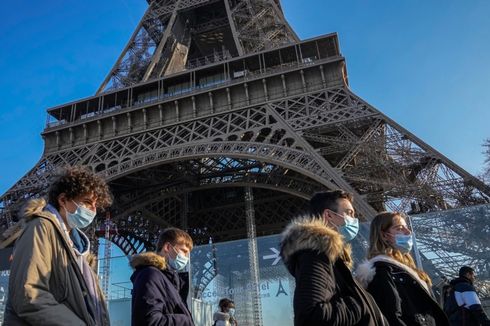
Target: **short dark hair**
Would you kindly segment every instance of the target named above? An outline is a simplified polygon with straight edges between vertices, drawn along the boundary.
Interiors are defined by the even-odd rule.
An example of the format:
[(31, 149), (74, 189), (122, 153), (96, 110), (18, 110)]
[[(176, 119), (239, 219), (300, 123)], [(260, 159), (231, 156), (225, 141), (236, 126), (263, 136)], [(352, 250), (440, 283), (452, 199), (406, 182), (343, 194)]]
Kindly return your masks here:
[(227, 298), (222, 298), (219, 302), (219, 306), (222, 310), (228, 308), (234, 308), (235, 306), (234, 302), (231, 300)]
[(352, 203), (353, 201), (353, 196), (352, 194), (339, 189), (339, 190), (328, 191), (315, 193), (310, 200), (309, 204), (310, 214), (314, 216), (321, 216), (326, 208), (336, 212), (338, 208), (338, 199), (346, 199)]
[(193, 247), (193, 241), (189, 234), (181, 229), (175, 228), (168, 228), (163, 230), (159, 236), (156, 246), (157, 252), (161, 251), (165, 243), (169, 242), (173, 245), (179, 244), (183, 244), (192, 249)]
[(51, 182), (48, 191), (48, 202), (59, 210), (58, 198), (60, 194), (65, 193), (67, 199), (72, 199), (78, 196), (88, 194), (94, 194), (97, 198), (96, 206), (102, 208), (110, 206), (112, 202), (112, 197), (108, 186), (105, 180), (91, 171), (87, 166), (70, 166), (58, 170), (51, 178)]
[(462, 266), (459, 270), (459, 275), (460, 277), (464, 277), (467, 273), (474, 273), (474, 269), (468, 266)]

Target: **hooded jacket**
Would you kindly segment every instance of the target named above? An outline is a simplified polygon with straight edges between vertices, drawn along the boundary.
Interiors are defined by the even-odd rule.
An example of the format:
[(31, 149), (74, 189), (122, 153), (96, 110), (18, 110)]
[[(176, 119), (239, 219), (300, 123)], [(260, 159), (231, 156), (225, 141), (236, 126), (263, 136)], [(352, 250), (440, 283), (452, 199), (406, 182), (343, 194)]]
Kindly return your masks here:
[(132, 325), (135, 326), (167, 325), (190, 326), (194, 325), (192, 317), (186, 303), (186, 299), (189, 291), (188, 273), (178, 273), (168, 268), (165, 258), (153, 252), (149, 252), (132, 256), (130, 264), (135, 270), (131, 277), (133, 285), (132, 296)]
[[(214, 320), (213, 326), (235, 326), (236, 324), (229, 313), (224, 312), (220, 311), (216, 311), (213, 315), (213, 322)], [(234, 322), (230, 322), (231, 319)]]
[[(24, 209), (23, 216), (25, 223), (24, 228), (15, 245), (9, 280), (9, 290), (4, 319), (5, 325), (109, 325), (109, 316), (96, 275), (85, 260), (87, 255), (75, 252), (56, 215), (46, 210), (46, 202), (42, 199), (29, 200)], [(93, 292), (100, 301), (98, 306), (89, 294)], [(87, 241), (89, 240), (80, 232), (81, 236)]]
[(294, 326), (337, 325), (341, 326), (358, 325), (387, 325), (379, 309), (374, 301), (353, 278), (350, 269), (352, 263), (350, 246), (345, 244), (341, 235), (336, 231), (326, 226), (320, 219), (312, 218), (299, 218), (291, 222), (282, 233), (281, 248), (281, 256), (287, 268), (296, 280), (296, 285), (293, 302), (294, 310)]
[(467, 277), (459, 277), (451, 280), (450, 284), (454, 290), (454, 294), (456, 302), (460, 309), (455, 310), (449, 317), (452, 326), (456, 326), (482, 325), (486, 326), (490, 325), (490, 320), (483, 310), (482, 306), (472, 282)]
[(428, 325), (433, 326), (438, 325), (448, 325), (448, 320), (440, 306), (433, 298), (432, 293), (427, 283), (421, 279), (413, 269), (405, 265), (386, 255), (379, 255), (359, 265), (355, 273), (356, 277), (361, 284), (374, 298), (379, 307), (389, 322), (390, 326), (403, 325)]

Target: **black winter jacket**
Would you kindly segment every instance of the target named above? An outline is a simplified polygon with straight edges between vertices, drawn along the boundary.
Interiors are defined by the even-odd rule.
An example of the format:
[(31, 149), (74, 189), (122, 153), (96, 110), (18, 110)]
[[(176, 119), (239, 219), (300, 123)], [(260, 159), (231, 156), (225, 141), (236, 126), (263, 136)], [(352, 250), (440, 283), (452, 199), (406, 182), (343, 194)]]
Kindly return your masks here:
[(423, 326), (445, 326), (449, 325), (448, 319), (439, 305), (433, 298), (432, 293), (427, 283), (420, 279), (415, 271), (409, 267), (385, 255), (379, 255), (360, 265), (356, 271), (356, 277), (363, 286), (367, 287), (368, 292), (373, 296), (382, 312), (388, 320), (390, 326), (395, 326), (399, 325), (406, 326), (418, 325)]
[(468, 326), (472, 325), (477, 326), (486, 326), (490, 325), (490, 321), (483, 309), (475, 289), (471, 281), (464, 277), (460, 277), (452, 280), (450, 283), (454, 290), (454, 295), (457, 303), (460, 308), (455, 311), (449, 316), (450, 322), (452, 326)]
[(354, 280), (348, 266), (351, 265), (350, 246), (344, 244), (343, 239), (338, 232), (326, 226), (321, 220), (308, 218), (294, 220), (285, 230), (282, 235), (281, 248), (281, 256), (289, 271), (295, 278), (296, 284), (293, 303), (294, 309), (294, 326), (334, 325), (345, 326), (354, 325), (388, 325), (376, 304), (369, 294)]
[(181, 326), (194, 326), (192, 317), (186, 303), (186, 298), (189, 290), (188, 277), (188, 273), (183, 273), (179, 274), (167, 268), (166, 262), (164, 258), (154, 253), (149, 252), (133, 256), (131, 260), (131, 266), (136, 269), (130, 278), (133, 284), (132, 297), (132, 325), (135, 326), (161, 326), (165, 325), (172, 326), (176, 325)]

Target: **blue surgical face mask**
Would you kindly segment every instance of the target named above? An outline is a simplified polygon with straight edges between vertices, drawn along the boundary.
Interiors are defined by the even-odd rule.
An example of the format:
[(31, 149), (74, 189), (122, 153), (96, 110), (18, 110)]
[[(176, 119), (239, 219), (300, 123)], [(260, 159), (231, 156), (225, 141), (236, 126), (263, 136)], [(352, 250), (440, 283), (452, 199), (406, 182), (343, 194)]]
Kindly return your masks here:
[(351, 241), (357, 236), (359, 229), (359, 220), (356, 218), (348, 216), (344, 216), (344, 222), (346, 223), (338, 228), (339, 232), (344, 238), (347, 242)]
[(85, 207), (80, 205), (73, 201), (77, 208), (74, 213), (70, 213), (64, 206), (66, 213), (66, 217), (69, 227), (74, 228), (84, 228), (91, 224), (96, 215), (96, 211), (89, 210)]
[(229, 310), (229, 314), (232, 316), (234, 316), (235, 312), (235, 309), (234, 308), (230, 308)]
[(395, 237), (395, 243), (396, 249), (397, 249), (403, 253), (407, 253), (411, 251), (413, 244), (413, 238), (411, 234), (410, 235), (400, 234), (395, 234), (394, 239)]
[(179, 272), (184, 270), (188, 263), (189, 259), (188, 257), (178, 251), (172, 246), (173, 249), (177, 254), (176, 258), (174, 259), (170, 257), (169, 258), (169, 265), (175, 270)]

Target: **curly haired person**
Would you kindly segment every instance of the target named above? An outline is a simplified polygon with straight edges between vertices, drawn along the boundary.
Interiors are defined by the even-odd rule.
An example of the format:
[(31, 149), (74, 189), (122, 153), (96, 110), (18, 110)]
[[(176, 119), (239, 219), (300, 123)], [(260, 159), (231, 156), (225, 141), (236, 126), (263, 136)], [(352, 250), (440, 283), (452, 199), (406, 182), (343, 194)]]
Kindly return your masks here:
[(48, 191), (47, 201), (42, 198), (29, 200), (23, 209), (22, 214), (24, 228), (15, 244), (10, 273), (8, 298), (4, 318), (5, 325), (109, 325), (109, 314), (95, 273), (86, 261), (90, 251), (90, 240), (81, 230), (91, 224), (97, 213), (97, 208), (108, 207), (112, 201), (109, 189), (105, 181), (85, 167), (69, 167), (54, 176)]

